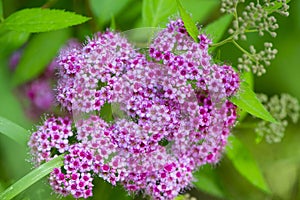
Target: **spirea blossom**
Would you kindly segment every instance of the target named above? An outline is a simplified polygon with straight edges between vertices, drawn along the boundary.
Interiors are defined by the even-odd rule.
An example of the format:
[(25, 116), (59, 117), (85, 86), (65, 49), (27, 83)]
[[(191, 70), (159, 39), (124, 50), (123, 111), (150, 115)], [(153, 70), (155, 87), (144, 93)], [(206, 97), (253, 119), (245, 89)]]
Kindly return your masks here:
[[(66, 138), (66, 148), (62, 149), (51, 139), (53, 122), (60, 118), (51, 118), (32, 135), (29, 143), (34, 157), (38, 157), (44, 152), (48, 153), (46, 159), (38, 160), (37, 164), (46, 161), (59, 154), (65, 153), (65, 162), (63, 167), (55, 169), (50, 176), (50, 184), (56, 192), (62, 195), (72, 194), (76, 198), (92, 196), (93, 178), (97, 176), (105, 180), (113, 185), (120, 184), (130, 193), (141, 192), (155, 199), (173, 199), (186, 188), (192, 187), (193, 172), (203, 165), (208, 163), (215, 164), (221, 159), (231, 129), (235, 123), (237, 115), (236, 108), (227, 98), (235, 94), (239, 87), (239, 76), (231, 66), (214, 64), (208, 52), (208, 46), (211, 42), (204, 33), (198, 36), (200, 42), (196, 43), (188, 34), (181, 19), (170, 21), (167, 27), (158, 33), (151, 43), (147, 56), (143, 55), (130, 44), (121, 34), (110, 32), (96, 34), (94, 38), (88, 39), (87, 43), (81, 47), (66, 49), (62, 51), (59, 57), (60, 70), (57, 91), (57, 99), (66, 109), (75, 113), (82, 112), (84, 117), (74, 120), (72, 130), (69, 120), (65, 129), (73, 131)], [(103, 120), (97, 113), (101, 112), (105, 104), (110, 105), (113, 118), (110, 122)], [(45, 140), (49, 143), (45, 151), (41, 146)], [(42, 139), (43, 134), (47, 134), (46, 139)], [(55, 154), (51, 153), (54, 148)]]

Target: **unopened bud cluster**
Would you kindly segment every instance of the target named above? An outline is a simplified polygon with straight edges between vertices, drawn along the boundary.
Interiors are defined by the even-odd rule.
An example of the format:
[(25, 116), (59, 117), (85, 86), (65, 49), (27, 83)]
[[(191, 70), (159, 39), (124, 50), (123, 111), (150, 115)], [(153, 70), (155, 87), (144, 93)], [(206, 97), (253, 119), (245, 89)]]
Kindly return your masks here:
[(241, 13), (238, 12), (237, 7), (239, 3), (244, 3), (244, 0), (222, 0), (221, 7), (221, 12), (225, 12), (233, 14), (235, 18), (232, 29), (229, 29), (229, 33), (233, 34), (235, 40), (242, 39), (246, 39), (246, 33), (249, 32), (257, 31), (261, 36), (264, 35), (264, 32), (268, 32), (271, 36), (276, 37), (276, 33), (275, 30), (279, 27), (276, 19), (271, 13), (275, 12), (279, 13), (285, 16), (288, 16), (288, 11), (289, 7), (287, 4), (286, 0), (265, 0), (261, 2), (259, 1), (254, 2), (250, 2), (244, 9)]
[(244, 53), (242, 57), (238, 59), (238, 69), (247, 71), (251, 71), (259, 76), (267, 72), (266, 71), (265, 66), (269, 66), (271, 64), (271, 60), (273, 60), (278, 52), (277, 49), (273, 49), (273, 44), (271, 43), (264, 43), (264, 50), (262, 50), (258, 52), (257, 51), (254, 46), (250, 45), (250, 54), (248, 54)]
[[(265, 33), (269, 33), (272, 37), (276, 37), (276, 31), (279, 26), (276, 19), (274, 15), (271, 15), (275, 12), (288, 17), (288, 11), (289, 7), (286, 0), (267, 0), (251, 2), (247, 5), (241, 10), (238, 9), (238, 4), (246, 2), (243, 0), (221, 0), (221, 12), (225, 12), (233, 15), (234, 19), (232, 23), (234, 25), (229, 29), (232, 39), (236, 41), (240, 39), (245, 40), (247, 39), (247, 33), (257, 32), (262, 37)], [(275, 58), (277, 51), (271, 49), (272, 44), (268, 43), (265, 43), (265, 50), (258, 53), (256, 53), (255, 49), (251, 45), (249, 53), (244, 53), (242, 57), (239, 60), (239, 69), (244, 69), (249, 71), (251, 67), (253, 72), (259, 76), (266, 72), (265, 66), (270, 65), (270, 61)]]
[(288, 94), (281, 94), (281, 96), (275, 95), (269, 99), (265, 94), (259, 94), (258, 96), (267, 109), (277, 121), (277, 123), (273, 123), (265, 121), (259, 122), (255, 130), (259, 138), (265, 138), (268, 143), (276, 143), (281, 141), (284, 136), (285, 130), (288, 124), (288, 117), (294, 123), (298, 122), (300, 108), (298, 100)]

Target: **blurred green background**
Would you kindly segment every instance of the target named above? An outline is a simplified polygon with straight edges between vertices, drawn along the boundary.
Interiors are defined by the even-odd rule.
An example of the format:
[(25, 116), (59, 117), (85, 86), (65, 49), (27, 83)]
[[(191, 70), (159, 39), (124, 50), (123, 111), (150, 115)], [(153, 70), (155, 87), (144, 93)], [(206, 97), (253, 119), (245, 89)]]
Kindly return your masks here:
[[(233, 130), (234, 134), (244, 142), (257, 161), (273, 194), (267, 194), (261, 191), (246, 180), (237, 172), (230, 161), (225, 156), (217, 166), (210, 167), (206, 170), (213, 171), (218, 178), (219, 185), (226, 197), (216, 197), (195, 189), (189, 191), (199, 199), (217, 199), (282, 200), (295, 200), (300, 199), (300, 124), (290, 124), (281, 143), (275, 144), (268, 144), (264, 142), (256, 145), (254, 130), (238, 128)], [(23, 8), (38, 7), (42, 6), (67, 10), (94, 18), (88, 22), (69, 29), (69, 37), (75, 37), (84, 42), (85, 36), (91, 36), (94, 32), (103, 30), (115, 23), (116, 30), (123, 31), (148, 25), (162, 26), (167, 22), (158, 20), (152, 24), (143, 21), (142, 12), (143, 0), (114, 0), (110, 1), (84, 0), (52, 0), (48, 1), (36, 0), (3, 0), (4, 18), (12, 13)], [(260, 38), (256, 35), (250, 35), (248, 41), (242, 44), (246, 47), (252, 44), (262, 48), (263, 41), (272, 41), (279, 52), (276, 58), (267, 70), (267, 74), (260, 77), (255, 77), (255, 91), (271, 95), (283, 93), (288, 93), (300, 99), (300, 66), (299, 62), (300, 54), (300, 0), (291, 0), (290, 5), (290, 17), (284, 17), (277, 15), (279, 26), (278, 35), (275, 39), (267, 36)], [(12, 75), (8, 68), (9, 57), (18, 45), (11, 41), (4, 41), (0, 39), (0, 115), (28, 129), (34, 129), (34, 122), (26, 117), (15, 90), (10, 84)], [(34, 168), (26, 161), (29, 157), (27, 153), (28, 149), (24, 149), (14, 142), (0, 134), (0, 192)], [(204, 26), (220, 16), (218, 0), (182, 0), (184, 7), (191, 12), (195, 21)], [(113, 189), (110, 185), (97, 180), (93, 199), (119, 199), (130, 198), (119, 188)], [(50, 189), (45, 180), (36, 184), (20, 195), (15, 199), (56, 199), (56, 196), (49, 196)], [(238, 58), (241, 54), (232, 44), (227, 44), (219, 48), (220, 59), (235, 66)], [(29, 40), (36, 35), (32, 34)]]

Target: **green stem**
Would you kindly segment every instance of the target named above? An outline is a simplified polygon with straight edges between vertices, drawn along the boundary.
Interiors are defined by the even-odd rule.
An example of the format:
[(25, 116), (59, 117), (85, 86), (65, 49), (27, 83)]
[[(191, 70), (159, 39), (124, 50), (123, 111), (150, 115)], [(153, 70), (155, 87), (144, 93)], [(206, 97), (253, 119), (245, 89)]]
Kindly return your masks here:
[(217, 47), (225, 44), (229, 42), (232, 42), (233, 40), (233, 36), (231, 36), (217, 43), (211, 44), (210, 47)]
[(257, 61), (253, 56), (252, 54), (251, 54), (239, 45), (236, 41), (232, 40), (232, 42), (235, 46), (249, 57), (249, 58), (255, 62)]
[(47, 175), (55, 168), (61, 167), (63, 164), (63, 158), (64, 154), (55, 158), (50, 161), (45, 163), (32, 171), (19, 180), (15, 183), (7, 188), (6, 190), (1, 193), (0, 194), (0, 199), (3, 200), (8, 200), (13, 198), (19, 194), (24, 191), (30, 186)]
[(245, 30), (245, 33), (249, 33), (258, 32), (258, 30), (256, 29), (251, 29), (249, 30)]

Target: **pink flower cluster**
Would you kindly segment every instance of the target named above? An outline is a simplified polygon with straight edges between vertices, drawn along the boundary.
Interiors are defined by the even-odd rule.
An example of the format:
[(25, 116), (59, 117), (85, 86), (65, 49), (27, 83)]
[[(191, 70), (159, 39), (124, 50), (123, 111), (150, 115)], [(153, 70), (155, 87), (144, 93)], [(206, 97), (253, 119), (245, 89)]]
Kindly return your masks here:
[[(157, 34), (149, 48), (148, 56), (141, 54), (119, 34), (111, 32), (96, 35), (93, 39), (89, 39), (86, 46), (63, 50), (59, 58), (60, 69), (57, 90), (57, 100), (69, 111), (74, 113), (83, 112), (87, 117), (74, 121), (72, 130), (70, 119), (55, 118), (51, 117), (32, 135), (29, 145), (38, 165), (61, 153), (66, 153), (63, 167), (55, 169), (50, 176), (50, 184), (56, 192), (64, 196), (70, 194), (76, 198), (92, 196), (93, 176), (99, 176), (113, 185), (120, 184), (129, 192), (141, 192), (155, 199), (173, 199), (186, 188), (192, 186), (193, 177), (192, 173), (201, 166), (208, 163), (217, 163), (220, 159), (232, 127), (236, 119), (236, 107), (226, 99), (239, 89), (239, 76), (231, 66), (214, 64), (208, 52), (208, 46), (211, 41), (203, 34), (199, 35), (199, 43), (194, 42), (187, 32), (182, 21), (178, 19), (170, 22), (166, 28)], [(113, 121), (107, 123), (97, 115), (106, 103), (112, 107)], [(62, 143), (67, 146), (62, 148)]]

